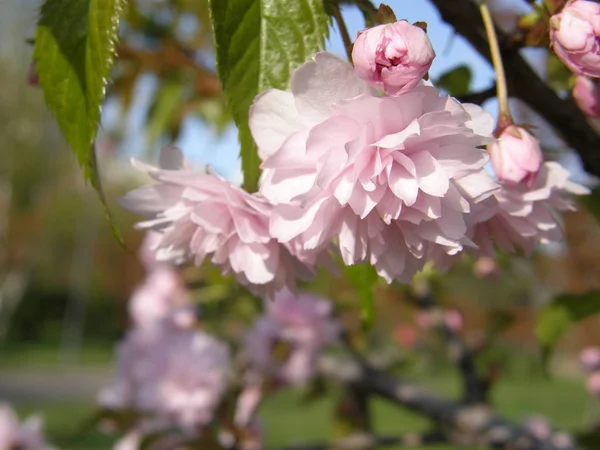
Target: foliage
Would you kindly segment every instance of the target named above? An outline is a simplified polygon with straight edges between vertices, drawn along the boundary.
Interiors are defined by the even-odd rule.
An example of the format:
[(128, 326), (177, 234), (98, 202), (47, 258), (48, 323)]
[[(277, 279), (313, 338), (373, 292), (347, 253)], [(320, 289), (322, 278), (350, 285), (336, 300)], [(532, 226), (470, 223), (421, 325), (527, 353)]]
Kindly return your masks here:
[(547, 361), (553, 349), (565, 331), (574, 324), (582, 320), (600, 312), (600, 291), (596, 290), (592, 290), (582, 294), (564, 294), (557, 297), (540, 311), (537, 321), (535, 332), (542, 349), (544, 361)]
[(115, 54), (115, 46), (118, 38), (119, 20), (125, 6), (124, 0), (48, 0), (42, 7), (36, 35), (34, 56), (40, 84), (44, 92), (46, 103), (53, 112), (66, 139), (77, 156), (87, 178), (98, 192), (102, 202), (106, 205), (102, 191), (98, 170), (94, 143), (100, 119), (100, 113)]

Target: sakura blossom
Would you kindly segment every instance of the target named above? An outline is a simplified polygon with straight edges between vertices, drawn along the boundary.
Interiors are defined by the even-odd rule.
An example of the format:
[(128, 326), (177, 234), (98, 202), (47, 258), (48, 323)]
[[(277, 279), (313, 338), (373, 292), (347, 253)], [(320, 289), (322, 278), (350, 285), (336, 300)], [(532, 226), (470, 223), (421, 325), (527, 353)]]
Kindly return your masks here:
[(435, 57), (435, 53), (424, 30), (417, 26), (413, 25), (404, 20), (389, 24), (384, 24), (359, 32), (353, 46), (352, 57), (357, 75), (369, 84), (382, 89), (389, 95), (394, 95), (406, 92), (418, 84), (428, 71)]
[(284, 286), (293, 284), (296, 276), (307, 278), (311, 276), (313, 260), (304, 257), (303, 263), (292, 257), (288, 248), (280, 244), (270, 235), (268, 220), (272, 207), (262, 195), (248, 193), (213, 173), (192, 171), (178, 149), (170, 147), (162, 151), (160, 169), (134, 161), (135, 165), (159, 182), (128, 193), (122, 200), (122, 204), (129, 209), (149, 218), (136, 226), (141, 229), (149, 229), (160, 233), (160, 239), (154, 246), (158, 259), (178, 263), (191, 261), (199, 266), (207, 257), (226, 274), (234, 274), (238, 282), (247, 286), (258, 295), (271, 295)]
[(42, 422), (41, 418), (33, 416), (21, 423), (10, 405), (6, 403), (0, 403), (0, 448), (5, 449), (34, 450), (51, 450), (52, 447), (46, 442), (42, 432)]
[(278, 293), (274, 300), (265, 302), (266, 313), (258, 319), (245, 337), (244, 342), (245, 353), (251, 368), (274, 379), (283, 385), (300, 385), (306, 383), (315, 375), (318, 356), (326, 346), (335, 342), (341, 330), (340, 326), (332, 317), (332, 304), (324, 299), (307, 292), (294, 293), (285, 290)]
[(492, 195), (500, 187), (484, 169), (489, 155), (479, 147), (495, 141), (491, 136), (494, 120), (476, 105), (462, 105), (454, 99), (442, 96), (433, 86), (420, 86), (394, 97), (379, 97), (370, 86), (356, 75), (351, 65), (328, 53), (318, 53), (315, 58), (297, 69), (292, 76), (291, 91), (270, 90), (258, 96), (250, 112), (250, 126), (263, 160), (260, 193), (275, 205), (270, 219), (270, 233), (281, 242), (297, 241), (296, 254), (319, 252), (336, 240), (345, 265), (369, 261), (389, 283), (394, 279), (406, 282), (422, 268), (431, 247), (439, 247), (442, 254), (457, 254), (468, 244), (466, 218), (474, 204)]
[(600, 35), (600, 4), (594, 1), (582, 0), (570, 0), (559, 13), (553, 16), (550, 21), (550, 35), (552, 46), (556, 54), (570, 70), (577, 74), (600, 78), (600, 55), (598, 39)]

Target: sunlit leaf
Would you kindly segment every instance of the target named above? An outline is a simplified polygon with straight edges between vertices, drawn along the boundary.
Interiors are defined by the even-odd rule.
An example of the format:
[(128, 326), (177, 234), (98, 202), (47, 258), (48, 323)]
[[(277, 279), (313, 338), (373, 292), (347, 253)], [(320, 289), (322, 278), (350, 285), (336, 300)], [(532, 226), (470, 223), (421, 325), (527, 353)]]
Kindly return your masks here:
[[(106, 88), (114, 58), (120, 17), (125, 5), (125, 0), (47, 0), (42, 6), (35, 39), (34, 57), (40, 84), (43, 90), (46, 103), (54, 114), (61, 130), (77, 157), (86, 177), (97, 191), (110, 221), (110, 216), (102, 190), (98, 173), (94, 145), (100, 118), (101, 105), (105, 97)], [(113, 231), (118, 235), (111, 220)]]
[(538, 315), (535, 332), (538, 341), (542, 349), (544, 362), (547, 362), (554, 348), (561, 337), (568, 329), (569, 327), (590, 316), (600, 313), (600, 290), (594, 290), (581, 294), (564, 294), (557, 297), (550, 303), (543, 308)]
[(287, 89), (292, 70), (308, 59), (317, 51), (324, 47), (324, 40), (328, 33), (329, 18), (325, 12), (322, 0), (210, 0), (211, 13), (215, 40), (218, 72), (224, 92), (228, 101), (238, 128), (245, 188), (250, 191), (256, 190), (260, 163), (255, 145), (248, 126), (248, 116), (250, 105), (257, 94), (269, 88)]

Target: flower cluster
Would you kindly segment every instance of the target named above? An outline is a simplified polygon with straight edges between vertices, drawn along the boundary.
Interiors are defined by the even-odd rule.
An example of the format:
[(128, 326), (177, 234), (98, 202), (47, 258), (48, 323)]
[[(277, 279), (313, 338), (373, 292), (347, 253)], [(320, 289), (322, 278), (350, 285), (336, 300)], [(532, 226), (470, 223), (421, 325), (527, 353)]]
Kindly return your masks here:
[(34, 450), (51, 450), (51, 446), (46, 443), (42, 431), (42, 421), (37, 417), (31, 417), (21, 424), (11, 407), (7, 404), (0, 404), (0, 448), (5, 449)]
[(305, 383), (314, 376), (318, 357), (325, 346), (336, 341), (341, 330), (340, 325), (331, 318), (332, 306), (330, 302), (307, 292), (297, 294), (287, 291), (281, 291), (273, 301), (265, 302), (266, 313), (256, 321), (244, 340), (245, 352), (250, 368), (284, 385), (297, 385)]
[[(494, 249), (531, 251), (539, 244), (562, 238), (556, 212), (574, 207), (569, 196), (586, 193), (585, 189), (568, 181), (569, 173), (554, 163), (543, 163), (539, 142), (529, 131), (515, 125), (504, 127), (497, 140), (493, 135), (493, 118), (476, 105), (462, 104), (422, 80), (435, 56), (424, 30), (405, 21), (374, 27), (358, 34), (353, 53), (354, 66), (329, 53), (320, 53), (293, 72), (290, 92), (272, 89), (258, 95), (250, 109), (249, 124), (262, 162), (259, 192), (250, 194), (211, 173), (192, 172), (179, 152), (169, 147), (162, 156), (161, 169), (137, 164), (159, 182), (130, 193), (124, 200), (126, 206), (150, 218), (138, 226), (161, 232), (156, 254), (163, 260), (202, 262), (206, 257), (259, 295), (273, 297), (284, 288), (292, 288), (295, 277), (309, 278), (317, 265), (334, 251), (346, 265), (370, 263), (385, 280), (407, 282), (430, 260), (440, 269), (448, 268), (464, 250), (483, 256), (494, 256)], [(492, 171), (486, 170), (490, 152)]]
[(228, 384), (229, 351), (227, 346), (206, 333), (193, 329), (196, 319), (193, 306), (176, 272), (167, 266), (160, 266), (148, 274), (147, 279), (135, 292), (130, 300), (129, 309), (133, 326), (117, 349), (116, 374), (113, 384), (100, 393), (99, 402), (104, 408), (112, 410), (133, 410), (143, 416), (135, 429), (121, 441), (121, 448), (135, 448), (146, 433), (153, 433), (177, 427), (186, 435), (192, 436), (202, 427), (211, 423), (216, 408)]

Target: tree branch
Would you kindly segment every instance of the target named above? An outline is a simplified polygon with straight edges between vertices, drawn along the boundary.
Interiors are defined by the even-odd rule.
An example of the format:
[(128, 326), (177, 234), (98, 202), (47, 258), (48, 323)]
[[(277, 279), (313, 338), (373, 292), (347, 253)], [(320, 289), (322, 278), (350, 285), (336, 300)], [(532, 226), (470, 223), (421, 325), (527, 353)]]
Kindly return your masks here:
[(491, 87), (484, 90), (467, 94), (463, 96), (458, 97), (458, 100), (462, 103), (472, 103), (480, 105), (487, 100), (496, 96), (496, 92), (495, 87)]
[[(498, 415), (485, 405), (468, 405), (438, 397), (405, 380), (399, 379), (390, 374), (366, 365), (362, 366), (355, 361), (342, 361), (338, 358), (324, 357), (319, 361), (319, 369), (324, 375), (350, 385), (365, 392), (379, 396), (418, 414), (424, 415), (435, 422), (444, 430), (448, 429), (447, 438), (453, 443), (464, 446), (490, 446), (494, 448), (510, 450), (559, 450), (549, 439), (543, 440), (530, 435), (521, 427)], [(561, 450), (574, 450), (574, 447), (561, 447)]]
[(446, 341), (449, 348), (451, 357), (456, 364), (460, 372), (463, 383), (463, 404), (470, 405), (484, 404), (488, 403), (488, 397), (490, 386), (487, 378), (483, 377), (478, 373), (475, 361), (475, 357), (470, 349), (460, 336), (446, 323), (444, 310), (438, 303), (429, 286), (426, 283), (421, 285), (416, 285), (415, 295), (406, 298), (418, 308), (430, 315), (435, 321), (434, 325), (442, 336)]
[[(496, 29), (508, 82), (509, 94), (525, 102), (535, 110), (556, 129), (568, 145), (578, 153), (582, 160), (585, 169), (591, 174), (600, 176), (600, 137), (589, 124), (586, 118), (571, 98), (561, 99), (533, 70), (520, 54), (519, 49), (512, 42), (509, 35), (500, 30)], [(482, 56), (491, 61), (491, 57), (485, 31), (478, 8), (472, 0), (432, 0), (444, 20), (455, 28), (457, 32), (464, 36)]]
[(326, 443), (310, 444), (296, 444), (284, 447), (282, 450), (328, 450), (332, 449), (345, 450), (362, 450), (368, 448), (374, 448), (382, 446), (397, 446), (407, 448), (447, 442), (445, 437), (441, 432), (435, 431), (430, 432), (406, 434), (402, 436), (382, 436), (354, 435), (341, 439)]

